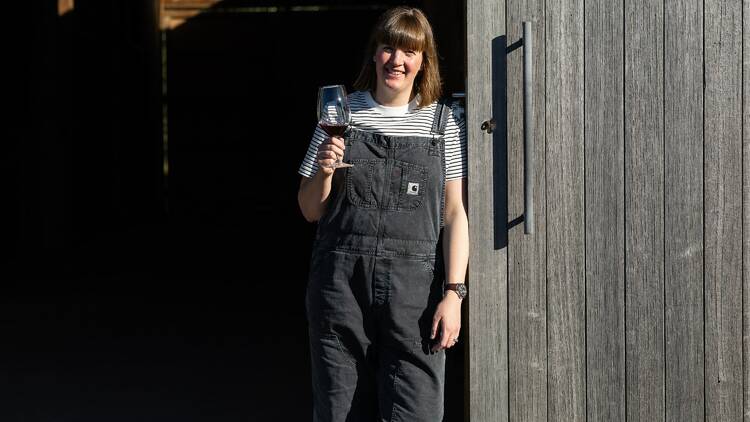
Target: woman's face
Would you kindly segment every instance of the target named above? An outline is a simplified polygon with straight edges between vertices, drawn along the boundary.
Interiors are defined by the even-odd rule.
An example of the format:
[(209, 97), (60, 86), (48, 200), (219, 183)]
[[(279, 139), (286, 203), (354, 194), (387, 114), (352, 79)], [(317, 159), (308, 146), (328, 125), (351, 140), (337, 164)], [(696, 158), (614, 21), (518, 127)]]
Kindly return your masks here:
[(415, 78), (420, 71), (422, 65), (423, 55), (421, 51), (407, 50), (403, 50), (389, 45), (381, 44), (376, 48), (374, 60), (377, 77), (377, 89), (384, 89), (389, 91), (393, 94), (400, 94), (406, 92), (411, 93)]

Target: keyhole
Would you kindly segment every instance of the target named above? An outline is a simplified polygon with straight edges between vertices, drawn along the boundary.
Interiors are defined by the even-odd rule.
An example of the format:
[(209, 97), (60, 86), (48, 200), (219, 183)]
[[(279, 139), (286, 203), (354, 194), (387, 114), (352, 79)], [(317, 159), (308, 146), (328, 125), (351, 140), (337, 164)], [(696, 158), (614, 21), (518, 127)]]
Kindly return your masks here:
[(496, 124), (494, 118), (491, 119), (483, 122), (481, 126), (481, 130), (485, 131), (489, 134), (491, 134), (494, 130), (496, 128)]

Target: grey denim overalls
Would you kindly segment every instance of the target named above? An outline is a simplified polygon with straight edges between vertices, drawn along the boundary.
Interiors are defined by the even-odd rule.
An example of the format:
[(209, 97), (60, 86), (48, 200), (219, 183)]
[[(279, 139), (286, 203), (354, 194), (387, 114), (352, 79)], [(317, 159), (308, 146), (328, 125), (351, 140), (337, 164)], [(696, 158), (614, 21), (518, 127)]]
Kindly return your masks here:
[(344, 159), (355, 167), (335, 170), (326, 213), (320, 220), (312, 254), (306, 300), (311, 352), (314, 422), (377, 421), (439, 422), (443, 417), (443, 396), (445, 351), (431, 352), (430, 346), (438, 341), (429, 339), (434, 312), (443, 295), (442, 264), (439, 242), (443, 220), (445, 173), (443, 136), (450, 107), (443, 100), (437, 104), (430, 137), (406, 136), (387, 136), (351, 128), (344, 134), (346, 147)]

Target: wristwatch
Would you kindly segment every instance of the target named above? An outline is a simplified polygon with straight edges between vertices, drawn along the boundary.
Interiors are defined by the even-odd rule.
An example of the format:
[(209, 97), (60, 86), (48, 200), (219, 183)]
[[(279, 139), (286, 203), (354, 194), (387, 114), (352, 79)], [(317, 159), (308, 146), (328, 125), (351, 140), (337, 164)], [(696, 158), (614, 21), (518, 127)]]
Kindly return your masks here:
[(467, 291), (467, 287), (465, 283), (446, 283), (444, 289), (445, 291), (452, 290), (458, 295), (459, 299), (464, 299), (466, 296), (468, 292)]

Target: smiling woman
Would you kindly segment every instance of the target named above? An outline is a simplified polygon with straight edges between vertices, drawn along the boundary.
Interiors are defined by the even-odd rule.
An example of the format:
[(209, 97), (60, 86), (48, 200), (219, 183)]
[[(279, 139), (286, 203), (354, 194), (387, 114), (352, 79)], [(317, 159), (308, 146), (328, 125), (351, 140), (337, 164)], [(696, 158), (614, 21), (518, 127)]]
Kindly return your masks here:
[(376, 98), (380, 104), (388, 106), (412, 100), (416, 94), (420, 94), (419, 107), (428, 105), (440, 97), (442, 90), (436, 47), (431, 27), (423, 13), (419, 12), (412, 15), (402, 14), (395, 14), (379, 22), (371, 36), (361, 72), (354, 85), (357, 90), (375, 90)]
[[(441, 82), (432, 30), (424, 14), (416, 8), (398, 7), (385, 12), (373, 29), (354, 93), (347, 98), (351, 111), (350, 126), (341, 137), (328, 135), (317, 126), (300, 169), (299, 205), (306, 220), (319, 223), (311, 260), (306, 299), (312, 369), (315, 421), (435, 421), (444, 420), (445, 350), (457, 345), (461, 319), (461, 304), (466, 292), (464, 281), (468, 259), (468, 229), (465, 188), (465, 128), (462, 109), (441, 97)], [(331, 163), (341, 155), (353, 168), (332, 168)]]

